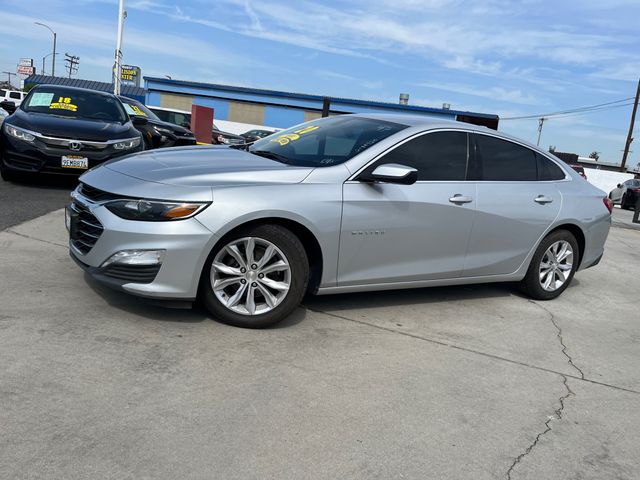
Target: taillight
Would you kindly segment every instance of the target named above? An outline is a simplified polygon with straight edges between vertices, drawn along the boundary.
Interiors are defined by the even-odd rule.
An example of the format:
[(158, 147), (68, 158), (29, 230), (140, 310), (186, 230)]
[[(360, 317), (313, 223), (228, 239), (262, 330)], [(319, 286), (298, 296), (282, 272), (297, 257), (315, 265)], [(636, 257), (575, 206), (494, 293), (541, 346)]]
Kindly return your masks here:
[(632, 188), (631, 190), (636, 193), (640, 193), (640, 188)]
[(613, 208), (613, 202), (608, 197), (604, 197), (603, 200), (603, 202), (605, 206), (609, 212), (609, 214), (612, 214)]

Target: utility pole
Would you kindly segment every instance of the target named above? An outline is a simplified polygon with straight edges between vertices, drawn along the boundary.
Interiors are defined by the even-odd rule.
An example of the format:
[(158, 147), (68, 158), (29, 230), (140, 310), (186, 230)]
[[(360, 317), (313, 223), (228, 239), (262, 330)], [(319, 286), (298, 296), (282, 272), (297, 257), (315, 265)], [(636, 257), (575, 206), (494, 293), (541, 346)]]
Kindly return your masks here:
[(80, 58), (78, 56), (72, 55), (65, 53), (65, 57), (66, 67), (69, 74), (68, 77), (71, 78), (71, 75), (77, 73)]
[(4, 71), (1, 73), (7, 74), (8, 78), (8, 82), (10, 86), (12, 86), (11, 79), (12, 74), (13, 76), (17, 75), (13, 73), (8, 71)]
[(639, 79), (633, 108), (632, 113), (631, 120), (627, 137), (620, 169), (621, 173), (625, 171), (627, 159), (631, 144), (633, 140), (633, 133), (636, 114), (638, 107), (639, 100), (640, 94), (640, 79)]
[(545, 122), (546, 118), (542, 117), (539, 120), (538, 133), (537, 142), (537, 146), (539, 146), (544, 122)]
[(124, 21), (126, 17), (126, 12), (124, 8), (124, 0), (119, 0), (118, 23), (117, 43), (115, 53), (115, 61), (114, 84), (114, 95), (120, 95), (121, 85), (122, 49), (123, 34), (124, 28)]

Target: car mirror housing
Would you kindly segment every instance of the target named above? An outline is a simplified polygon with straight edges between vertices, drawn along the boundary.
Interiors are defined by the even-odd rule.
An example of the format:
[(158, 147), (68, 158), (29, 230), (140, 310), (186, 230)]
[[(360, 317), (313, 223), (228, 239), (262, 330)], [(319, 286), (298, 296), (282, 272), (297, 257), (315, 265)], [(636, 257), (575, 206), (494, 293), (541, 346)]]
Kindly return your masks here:
[(418, 180), (417, 170), (414, 168), (399, 164), (385, 164), (377, 167), (369, 174), (360, 178), (361, 181), (370, 182), (375, 182), (390, 183), (408, 185), (414, 184)]
[(617, 188), (622, 188), (622, 184), (618, 183), (620, 184), (617, 184)]
[(138, 116), (133, 116), (132, 118), (132, 122), (134, 126), (143, 126), (147, 125), (148, 121), (148, 119), (144, 117)]
[(15, 102), (6, 100), (1, 102), (0, 103), (0, 107), (10, 114), (12, 114), (16, 111), (17, 107), (16, 108)]

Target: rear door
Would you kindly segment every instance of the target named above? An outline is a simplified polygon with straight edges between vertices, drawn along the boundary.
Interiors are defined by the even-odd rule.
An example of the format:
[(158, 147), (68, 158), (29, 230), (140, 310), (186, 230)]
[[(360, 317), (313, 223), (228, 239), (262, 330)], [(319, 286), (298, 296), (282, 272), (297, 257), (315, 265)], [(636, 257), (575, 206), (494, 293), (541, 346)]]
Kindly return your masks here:
[(474, 173), (477, 179), (477, 215), (470, 237), (470, 242), (463, 275), (468, 277), (514, 273), (520, 266), (528, 253), (559, 214), (562, 198), (557, 187), (557, 182), (565, 179), (565, 174), (557, 164), (525, 146), (490, 135), (477, 133), (473, 136), (478, 169)]
[(343, 285), (404, 282), (457, 277), (461, 275), (475, 209), (475, 184), (466, 181), (468, 158), (468, 133), (459, 131), (439, 131), (417, 136), (396, 147), (363, 171), (365, 175), (381, 164), (397, 163), (418, 169), (418, 181), (412, 185), (361, 182), (356, 180), (345, 182), (343, 189), (343, 214), (338, 271), (338, 284)]

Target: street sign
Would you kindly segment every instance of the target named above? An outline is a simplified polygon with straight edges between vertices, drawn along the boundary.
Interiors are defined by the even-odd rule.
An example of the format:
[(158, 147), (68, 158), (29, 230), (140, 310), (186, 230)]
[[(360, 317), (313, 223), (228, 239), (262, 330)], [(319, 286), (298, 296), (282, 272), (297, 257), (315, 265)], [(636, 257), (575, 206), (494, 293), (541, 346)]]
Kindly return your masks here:
[(35, 74), (35, 67), (31, 66), (24, 66), (18, 65), (17, 70), (17, 74), (20, 75), (29, 76)]
[(21, 67), (33, 67), (33, 59), (29, 58), (21, 58), (19, 61), (18, 66)]

